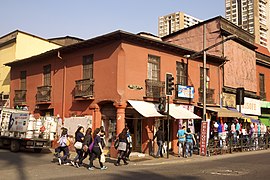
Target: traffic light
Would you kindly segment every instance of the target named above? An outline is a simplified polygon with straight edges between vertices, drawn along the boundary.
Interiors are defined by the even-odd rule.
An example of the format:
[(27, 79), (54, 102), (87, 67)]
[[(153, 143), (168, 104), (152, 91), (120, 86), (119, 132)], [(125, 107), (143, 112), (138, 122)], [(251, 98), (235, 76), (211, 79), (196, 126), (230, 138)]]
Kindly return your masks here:
[(166, 86), (165, 84), (166, 88), (166, 94), (167, 96), (171, 96), (173, 92), (174, 88), (174, 81), (173, 83), (174, 78), (172, 74), (168, 73), (166, 73)]
[(160, 97), (159, 100), (158, 110), (160, 113), (164, 113), (166, 108), (166, 98), (164, 97)]
[(236, 105), (244, 105), (244, 93), (245, 89), (243, 88), (237, 88), (236, 91)]

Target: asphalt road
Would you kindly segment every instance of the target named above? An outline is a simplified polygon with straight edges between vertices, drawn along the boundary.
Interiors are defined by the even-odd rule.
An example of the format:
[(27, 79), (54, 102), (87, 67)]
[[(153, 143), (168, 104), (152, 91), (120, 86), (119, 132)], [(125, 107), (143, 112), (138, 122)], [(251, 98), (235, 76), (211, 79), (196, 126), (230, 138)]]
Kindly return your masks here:
[[(160, 159), (143, 161), (131, 161), (129, 165), (125, 166), (124, 165), (117, 167), (113, 165), (114, 160), (110, 160), (105, 164), (109, 168), (103, 171), (97, 168), (93, 171), (89, 171), (85, 167), (77, 168), (70, 166), (61, 166), (54, 160), (51, 152), (43, 152), (39, 154), (28, 152), (11, 153), (7, 150), (0, 149), (0, 180), (11, 180), (16, 179), (20, 180), (55, 179), (60, 180), (93, 179), (108, 179), (112, 180), (125, 179), (131, 180), (154, 179), (184, 179), (199, 180), (203, 179), (207, 180), (240, 179), (266, 180), (270, 178), (270, 150), (265, 150), (253, 152), (238, 153), (231, 155), (223, 155), (208, 157), (194, 157), (186, 159), (181, 158), (179, 159), (172, 158), (168, 160), (164, 159)], [(98, 162), (95, 160), (95, 164), (98, 168)]]

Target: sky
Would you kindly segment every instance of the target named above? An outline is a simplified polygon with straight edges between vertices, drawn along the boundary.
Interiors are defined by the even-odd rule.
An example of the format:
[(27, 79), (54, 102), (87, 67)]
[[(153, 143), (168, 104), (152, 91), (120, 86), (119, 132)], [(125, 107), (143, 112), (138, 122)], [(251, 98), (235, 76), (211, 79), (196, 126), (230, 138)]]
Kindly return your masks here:
[(140, 32), (147, 32), (156, 35), (158, 34), (158, 17), (180, 11), (197, 18), (203, 20), (209, 19), (218, 16), (224, 16), (225, 0), (42, 0), (1, 0), (0, 9), (0, 37), (5, 35), (15, 30), (20, 30), (38, 36), (45, 38), (51, 38), (67, 36), (72, 36), (84, 39), (88, 39), (118, 30), (122, 30), (136, 34)]

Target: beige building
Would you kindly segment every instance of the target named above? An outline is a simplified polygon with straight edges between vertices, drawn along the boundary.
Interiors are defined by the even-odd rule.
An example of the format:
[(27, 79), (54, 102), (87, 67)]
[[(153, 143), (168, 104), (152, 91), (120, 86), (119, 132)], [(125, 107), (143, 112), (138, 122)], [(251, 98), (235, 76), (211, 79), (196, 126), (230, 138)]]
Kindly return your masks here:
[(159, 17), (158, 28), (158, 33), (159, 37), (162, 37), (177, 31), (181, 29), (189, 27), (198, 23), (202, 21), (189, 15), (185, 14), (182, 12), (177, 12), (171, 14)]
[(269, 17), (270, 5), (269, 0), (225, 0), (225, 4), (226, 10), (225, 8), (226, 19), (227, 19), (242, 28), (255, 35), (255, 42), (260, 45), (266, 47), (270, 50), (270, 29), (269, 31), (270, 25), (270, 15)]
[(33, 56), (39, 54), (40, 54), (49, 50), (61, 47), (61, 45), (55, 43), (31, 34), (17, 30), (12, 32), (1, 37), (0, 38), (0, 96), (1, 106), (7, 103), (9, 98), (10, 84), (10, 67), (3, 65), (6, 63), (16, 60), (22, 59)]

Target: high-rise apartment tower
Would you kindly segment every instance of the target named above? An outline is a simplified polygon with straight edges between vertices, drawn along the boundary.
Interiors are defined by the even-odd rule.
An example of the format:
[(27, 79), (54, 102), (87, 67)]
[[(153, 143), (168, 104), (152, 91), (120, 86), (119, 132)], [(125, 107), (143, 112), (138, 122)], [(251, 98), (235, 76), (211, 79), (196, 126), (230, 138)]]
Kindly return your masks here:
[(189, 27), (198, 23), (202, 21), (198, 19), (183, 13), (184, 12), (177, 12), (171, 14), (159, 17), (158, 29), (158, 33), (159, 37), (162, 37), (177, 31), (181, 29)]
[(270, 5), (269, 0), (225, 0), (225, 4), (226, 10), (225, 8), (226, 19), (227, 19), (237, 25), (255, 35), (255, 42), (260, 45), (266, 47), (270, 50), (270, 16), (269, 18)]

